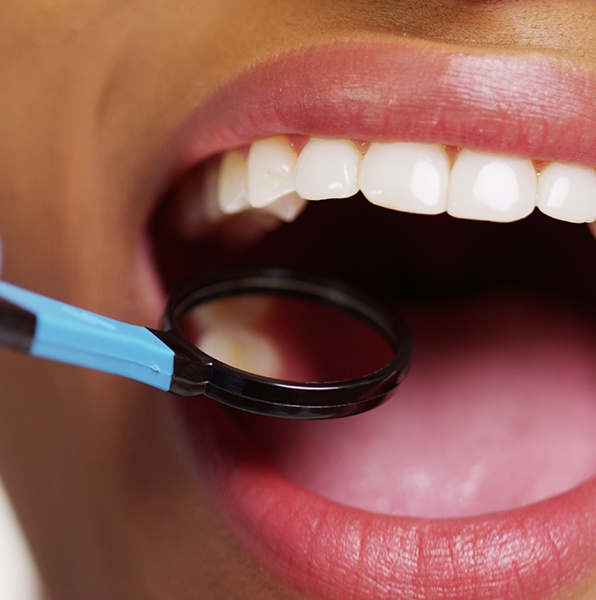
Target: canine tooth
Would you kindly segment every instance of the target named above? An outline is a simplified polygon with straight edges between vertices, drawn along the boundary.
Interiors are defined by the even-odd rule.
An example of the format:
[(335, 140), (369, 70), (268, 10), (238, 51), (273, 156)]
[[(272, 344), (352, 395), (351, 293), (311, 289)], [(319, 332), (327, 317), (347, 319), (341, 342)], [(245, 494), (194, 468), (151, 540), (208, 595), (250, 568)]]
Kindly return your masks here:
[(290, 223), (296, 220), (306, 207), (308, 203), (308, 201), (302, 198), (295, 193), (290, 193), (280, 198), (271, 204), (260, 210), (272, 214), (283, 222)]
[(250, 207), (247, 198), (247, 162), (245, 157), (239, 150), (231, 150), (224, 154), (221, 163), (218, 182), (218, 199), (219, 207), (224, 214), (236, 214), (245, 210)]
[(248, 156), (248, 203), (254, 208), (262, 208), (274, 202), (287, 194), (294, 192), (294, 175), (297, 158), (294, 151), (286, 138), (282, 136), (277, 136), (256, 141), (252, 144)]
[(552, 163), (539, 175), (538, 186), (538, 206), (541, 211), (554, 218), (577, 223), (596, 221), (596, 171), (585, 166), (556, 163)]
[(346, 198), (358, 193), (358, 173), (362, 155), (354, 145), (348, 140), (339, 140), (312, 138), (307, 143), (300, 154), (296, 165), (295, 188), (300, 197), (310, 200), (320, 200), (330, 198)]
[(452, 168), (448, 196), (447, 212), (454, 217), (501, 222), (511, 222), (528, 216), (535, 208), (537, 191), (537, 178), (535, 169), (531, 160), (480, 153), (467, 150), (462, 150), (457, 157)]
[(281, 368), (281, 362), (280, 355), (271, 341), (250, 328), (230, 327), (215, 327), (206, 329), (196, 343), (199, 348), (212, 357), (218, 360), (241, 370), (273, 378), (280, 378)]
[(361, 162), (359, 180), (360, 188), (367, 199), (373, 204), (396, 210), (424, 214), (438, 214), (446, 211), (450, 166), (448, 155), (442, 146), (411, 143), (372, 143)]

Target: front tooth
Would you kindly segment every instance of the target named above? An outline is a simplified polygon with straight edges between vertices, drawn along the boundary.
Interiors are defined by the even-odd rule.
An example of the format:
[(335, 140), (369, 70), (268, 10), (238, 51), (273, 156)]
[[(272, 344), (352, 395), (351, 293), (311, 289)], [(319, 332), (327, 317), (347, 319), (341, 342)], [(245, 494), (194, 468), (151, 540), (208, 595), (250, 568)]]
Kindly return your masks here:
[(448, 196), (447, 212), (455, 217), (502, 222), (509, 222), (524, 218), (532, 212), (536, 204), (537, 184), (536, 172), (531, 160), (499, 156), (475, 152), (463, 149), (457, 157), (452, 168)]
[(244, 154), (237, 150), (232, 150), (225, 153), (221, 163), (218, 184), (218, 201), (221, 211), (225, 214), (236, 214), (245, 210), (250, 207), (247, 198), (247, 190), (248, 186), (247, 177), (247, 162)]
[(278, 351), (271, 341), (252, 329), (248, 328), (213, 327), (205, 330), (196, 343), (199, 348), (212, 357), (231, 366), (244, 371), (268, 377), (279, 378), (281, 374), (282, 362)]
[(248, 203), (254, 208), (261, 208), (271, 204), (283, 196), (294, 192), (294, 176), (297, 158), (295, 153), (287, 139), (281, 136), (259, 140), (253, 143), (248, 154)]
[(358, 192), (358, 173), (362, 155), (354, 145), (348, 140), (336, 140), (312, 138), (307, 143), (300, 154), (296, 168), (295, 184), (296, 192), (303, 198), (310, 200), (320, 200), (330, 198), (346, 198), (352, 196)]
[(587, 167), (576, 165), (569, 165), (558, 163), (552, 163), (539, 175), (538, 190), (538, 206), (540, 210), (551, 217), (577, 223), (596, 221), (596, 171)]
[(422, 214), (438, 214), (446, 211), (450, 164), (449, 158), (443, 146), (409, 143), (372, 143), (365, 155), (360, 168), (360, 188), (367, 199), (374, 204), (392, 209)]

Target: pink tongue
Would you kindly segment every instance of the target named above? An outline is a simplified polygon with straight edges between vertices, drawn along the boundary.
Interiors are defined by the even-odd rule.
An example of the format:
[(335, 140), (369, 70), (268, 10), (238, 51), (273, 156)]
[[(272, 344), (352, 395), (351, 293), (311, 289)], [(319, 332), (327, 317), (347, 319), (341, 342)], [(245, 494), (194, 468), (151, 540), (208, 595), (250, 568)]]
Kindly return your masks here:
[(592, 321), (526, 298), (500, 297), (449, 308), (405, 314), (414, 338), (414, 364), (407, 379), (389, 402), (366, 414), (337, 421), (315, 422), (293, 422), (243, 415), (238, 417), (250, 439), (281, 472), (297, 483), (328, 498), (363, 509), (388, 514), (433, 517), (466, 516), (513, 508), (563, 492), (596, 473), (596, 330)]

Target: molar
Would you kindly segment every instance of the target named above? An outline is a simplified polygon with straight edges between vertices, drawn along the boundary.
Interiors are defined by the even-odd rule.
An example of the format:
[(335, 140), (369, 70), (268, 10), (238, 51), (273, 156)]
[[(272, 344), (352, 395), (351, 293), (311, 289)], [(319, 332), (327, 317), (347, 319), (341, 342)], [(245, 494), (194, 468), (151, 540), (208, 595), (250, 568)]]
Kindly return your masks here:
[(450, 168), (450, 161), (444, 146), (410, 143), (372, 143), (364, 156), (360, 169), (359, 182), (362, 193), (373, 204), (391, 209), (422, 214), (439, 214), (447, 209), (447, 196)]
[(540, 210), (551, 217), (577, 223), (590, 222), (596, 220), (596, 171), (587, 167), (557, 163), (552, 163), (542, 171), (539, 177), (538, 190), (538, 199), (537, 204)]
[(256, 295), (249, 294), (243, 295), (218, 298), (201, 304), (194, 308), (189, 315), (196, 327), (201, 330), (226, 327), (247, 327), (251, 328), (258, 327), (270, 316), (273, 309), (273, 298), (266, 295)]
[(295, 184), (296, 192), (303, 198), (310, 200), (319, 200), (333, 198), (347, 198), (359, 192), (358, 179), (359, 168), (362, 156), (356, 147), (348, 140), (341, 140), (312, 138), (307, 143), (300, 154), (296, 165)]
[(509, 222), (521, 219), (529, 215), (536, 207), (537, 183), (537, 175), (531, 160), (489, 154), (462, 150), (457, 157), (452, 168), (448, 195), (447, 212), (454, 217), (501, 222)]
[(273, 301), (271, 297), (256, 295), (243, 296), (219, 298), (195, 308), (189, 315), (198, 332), (195, 345), (212, 357), (236, 368), (266, 376), (279, 377), (281, 373), (282, 361), (280, 353), (274, 343), (260, 332), (273, 311)]
[(220, 327), (214, 326), (206, 329), (196, 342), (197, 347), (212, 357), (236, 368), (245, 371), (268, 377), (277, 378), (281, 377), (282, 365), (281, 356), (273, 343), (261, 334), (248, 327)]

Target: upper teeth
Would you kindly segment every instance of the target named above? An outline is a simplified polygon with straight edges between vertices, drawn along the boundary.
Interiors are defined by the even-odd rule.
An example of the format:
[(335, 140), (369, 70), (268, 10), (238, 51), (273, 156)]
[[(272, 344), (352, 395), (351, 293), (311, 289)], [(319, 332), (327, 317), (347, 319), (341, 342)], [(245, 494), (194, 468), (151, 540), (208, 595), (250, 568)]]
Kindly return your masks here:
[(247, 151), (231, 150), (224, 154), (220, 164), (217, 203), (222, 213), (229, 214), (255, 209), (272, 213), (282, 220), (293, 221), (311, 200), (350, 197), (360, 190), (370, 202), (391, 209), (423, 214), (437, 214), (445, 211), (456, 217), (504, 222), (514, 221), (526, 217), (537, 207), (551, 217), (572, 222), (591, 222), (596, 220), (596, 170), (578, 165), (551, 163), (538, 175), (532, 160), (463, 150), (452, 161), (443, 145), (408, 143), (371, 143), (364, 154), (351, 140), (309, 139), (299, 154), (284, 135), (255, 141)]

